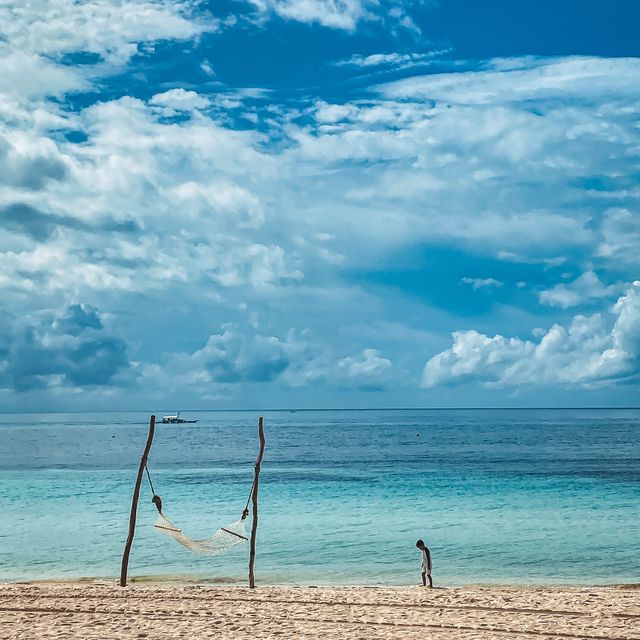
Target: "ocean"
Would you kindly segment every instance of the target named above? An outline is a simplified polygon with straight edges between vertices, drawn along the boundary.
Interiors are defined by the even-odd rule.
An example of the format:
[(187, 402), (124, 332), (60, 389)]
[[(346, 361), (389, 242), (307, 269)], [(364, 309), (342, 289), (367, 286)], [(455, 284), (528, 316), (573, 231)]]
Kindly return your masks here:
[[(257, 583), (403, 585), (420, 583), (420, 554), (414, 543), (422, 537), (431, 550), (435, 585), (479, 583), (542, 584), (600, 584), (640, 582), (640, 410), (502, 410), (269, 411), (264, 413), (267, 443), (260, 483), (260, 518), (256, 564)], [(148, 413), (2, 414), (0, 418), (0, 580), (118, 576), (127, 531), (133, 486), (148, 427)], [(249, 493), (258, 445), (256, 412), (185, 412), (196, 424), (158, 425), (148, 464), (157, 493), (161, 494), (166, 514), (192, 538), (204, 537), (240, 517)], [(140, 498), (136, 534), (129, 566), (129, 575), (242, 583), (246, 580), (248, 549), (243, 545), (215, 558), (198, 556), (154, 530), (156, 513), (146, 479)]]

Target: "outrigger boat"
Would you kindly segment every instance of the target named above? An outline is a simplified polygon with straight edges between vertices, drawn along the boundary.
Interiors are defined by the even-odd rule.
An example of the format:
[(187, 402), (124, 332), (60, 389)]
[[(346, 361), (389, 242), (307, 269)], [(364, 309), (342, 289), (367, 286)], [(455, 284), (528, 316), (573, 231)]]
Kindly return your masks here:
[(199, 420), (187, 420), (180, 418), (180, 411), (175, 415), (167, 415), (162, 417), (162, 424), (174, 424), (193, 423), (197, 423)]

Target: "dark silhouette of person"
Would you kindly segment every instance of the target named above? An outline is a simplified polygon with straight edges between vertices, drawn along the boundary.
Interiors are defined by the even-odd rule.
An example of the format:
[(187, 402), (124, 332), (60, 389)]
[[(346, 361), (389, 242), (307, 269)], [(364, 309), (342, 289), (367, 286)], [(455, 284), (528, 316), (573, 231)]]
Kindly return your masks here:
[(423, 586), (427, 587), (427, 577), (429, 581), (429, 587), (433, 589), (433, 582), (431, 573), (432, 571), (432, 563), (430, 551), (421, 538), (416, 542), (416, 546), (422, 553), (422, 582)]

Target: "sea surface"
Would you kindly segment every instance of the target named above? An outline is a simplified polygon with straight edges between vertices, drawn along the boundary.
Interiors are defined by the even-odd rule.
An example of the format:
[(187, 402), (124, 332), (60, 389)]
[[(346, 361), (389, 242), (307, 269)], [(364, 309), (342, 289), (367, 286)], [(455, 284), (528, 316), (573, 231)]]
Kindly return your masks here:
[[(414, 584), (420, 581), (420, 555), (414, 543), (422, 537), (432, 551), (435, 584), (492, 583), (555, 583), (598, 584), (640, 582), (640, 410), (373, 410), (369, 411), (277, 411), (264, 413), (267, 442), (259, 493), (260, 515), (256, 565), (257, 583), (342, 584)], [(147, 433), (149, 415), (144, 413), (0, 414), (0, 580), (118, 576), (128, 524), (134, 480)], [(167, 515), (193, 538), (204, 537), (240, 517), (249, 492), (258, 445), (256, 412), (188, 412), (198, 424), (158, 425), (148, 464), (156, 490), (162, 497)], [(130, 561), (130, 575), (238, 582), (246, 581), (248, 550), (244, 545), (217, 557), (200, 557), (154, 530), (155, 510), (146, 478), (140, 497), (136, 534)]]

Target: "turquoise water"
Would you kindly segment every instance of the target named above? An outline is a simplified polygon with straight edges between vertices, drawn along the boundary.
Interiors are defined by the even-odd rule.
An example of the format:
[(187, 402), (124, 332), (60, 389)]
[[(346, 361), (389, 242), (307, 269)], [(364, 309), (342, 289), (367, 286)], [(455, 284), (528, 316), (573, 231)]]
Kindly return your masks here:
[[(337, 583), (380, 584), (413, 584), (419, 581), (420, 556), (414, 544), (422, 536), (432, 550), (436, 583), (601, 583), (640, 582), (640, 410), (405, 410), (401, 411), (309, 411), (264, 413), (267, 443), (260, 490), (260, 528), (256, 568), (259, 582), (316, 584)], [(118, 575), (138, 461), (146, 436), (148, 415), (139, 413), (0, 415), (0, 580)], [(257, 447), (257, 414), (240, 412), (193, 412), (197, 425), (158, 425), (149, 462), (157, 492), (163, 497), (166, 513), (192, 537), (204, 537), (241, 514), (250, 486)], [(199, 557), (154, 531), (155, 512), (146, 483), (141, 494), (137, 531), (130, 563), (130, 575), (191, 575), (199, 578), (245, 580), (248, 549), (244, 546), (218, 558)]]

